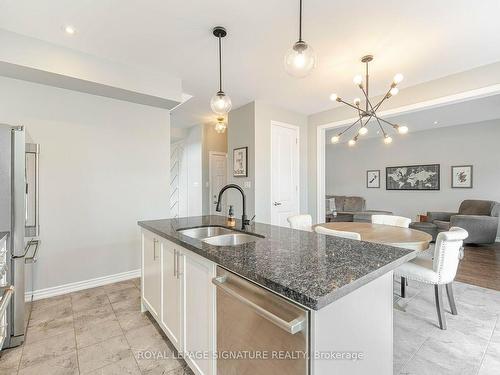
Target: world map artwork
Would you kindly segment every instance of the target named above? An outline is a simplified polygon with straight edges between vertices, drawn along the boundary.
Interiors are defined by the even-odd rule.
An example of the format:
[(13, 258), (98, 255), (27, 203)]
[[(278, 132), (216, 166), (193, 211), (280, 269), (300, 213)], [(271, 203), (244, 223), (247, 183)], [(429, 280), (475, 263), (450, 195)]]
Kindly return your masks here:
[(439, 164), (435, 164), (431, 165), (420, 165), (410, 166), (388, 167), (386, 169), (386, 190), (439, 190), (440, 186), (439, 182), (440, 176)]

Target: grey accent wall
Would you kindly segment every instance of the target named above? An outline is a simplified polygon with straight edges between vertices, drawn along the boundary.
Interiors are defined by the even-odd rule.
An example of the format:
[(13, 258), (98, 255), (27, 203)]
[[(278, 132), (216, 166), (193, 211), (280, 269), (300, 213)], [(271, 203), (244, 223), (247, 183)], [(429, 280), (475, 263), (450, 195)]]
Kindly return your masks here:
[[(418, 103), (423, 101), (455, 94), (492, 85), (500, 82), (500, 63), (494, 63), (470, 70), (413, 86), (407, 87), (403, 84), (403, 88), (398, 95), (385, 103), (383, 109), (389, 109), (396, 108), (414, 103)], [(309, 180), (309, 211), (316, 220), (317, 196), (317, 126), (333, 122), (348, 119), (353, 117), (353, 112), (344, 106), (335, 106), (335, 108), (309, 116), (308, 120), (309, 132), (308, 160), (309, 166), (308, 172)]]
[[(247, 199), (247, 214), (250, 219), (255, 213), (255, 113), (255, 103), (253, 102), (231, 111), (228, 116), (227, 141), (228, 163), (227, 162), (228, 174), (227, 182), (236, 184), (244, 188)], [(248, 177), (233, 177), (233, 149), (241, 147), (248, 147)], [(233, 205), (235, 209), (235, 216), (240, 217), (242, 213), (241, 197), (239, 192), (232, 189), (227, 192), (227, 205)], [(244, 187), (244, 182), (249, 182), (251, 187), (247, 188)]]
[[(500, 150), (497, 143), (500, 138), (500, 120), (441, 128), (407, 134), (403, 137), (396, 137), (392, 145), (386, 145), (377, 138), (362, 140), (354, 147), (349, 147), (345, 144), (326, 145), (326, 193), (330, 194), (363, 196), (366, 200), (368, 209), (379, 209), (392, 211), (396, 214), (412, 218), (429, 210), (446, 211), (456, 211), (461, 201), (465, 199), (483, 199), (500, 201), (500, 168)], [(441, 191), (389, 191), (385, 189), (385, 167), (434, 163), (441, 164)], [(472, 164), (474, 169), (473, 189), (451, 189), (451, 166)], [(381, 189), (366, 188), (366, 170), (381, 169)]]

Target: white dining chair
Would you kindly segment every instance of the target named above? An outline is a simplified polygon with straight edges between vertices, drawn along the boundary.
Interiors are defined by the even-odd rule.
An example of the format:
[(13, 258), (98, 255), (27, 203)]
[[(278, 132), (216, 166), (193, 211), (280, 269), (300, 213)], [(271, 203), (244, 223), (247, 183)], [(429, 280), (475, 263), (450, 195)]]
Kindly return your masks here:
[(312, 216), (307, 214), (303, 215), (294, 215), (287, 218), (287, 220), (291, 228), (294, 229), (309, 231), (312, 231)]
[(405, 228), (409, 228), (409, 224), (411, 223), (411, 219), (406, 217), (391, 215), (372, 215), (372, 223), (375, 224), (380, 224), (400, 227)]
[(446, 330), (446, 322), (443, 308), (442, 289), (445, 285), (447, 294), (451, 311), (454, 316), (458, 314), (453, 294), (452, 283), (455, 277), (460, 259), (460, 252), (463, 244), (463, 240), (468, 237), (468, 232), (462, 228), (456, 227), (452, 227), (449, 231), (439, 233), (436, 240), (434, 251), (434, 256), (431, 258), (418, 257), (402, 265), (395, 269), (394, 274), (401, 277), (401, 297), (405, 299), (405, 288), (407, 279), (434, 285), (436, 309), (440, 328)]
[(316, 226), (315, 228), (315, 232), (321, 234), (335, 236), (350, 239), (357, 240), (361, 240), (361, 237), (359, 233), (346, 231), (342, 231), (330, 229), (320, 226)]

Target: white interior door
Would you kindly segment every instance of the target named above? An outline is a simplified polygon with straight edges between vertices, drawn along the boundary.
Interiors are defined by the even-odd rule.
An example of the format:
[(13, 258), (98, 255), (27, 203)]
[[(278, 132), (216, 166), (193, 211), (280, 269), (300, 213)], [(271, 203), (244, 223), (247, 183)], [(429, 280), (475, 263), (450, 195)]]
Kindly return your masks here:
[(218, 195), (218, 194), (222, 188), (226, 185), (227, 181), (227, 153), (210, 152), (209, 157), (209, 168), (210, 190), (210, 214), (214, 215), (219, 214), (227, 214), (226, 206), (225, 201), (225, 197), (223, 197), (222, 207), (222, 211), (220, 213), (215, 211)]
[(276, 122), (272, 122), (271, 125), (271, 220), (272, 225), (288, 226), (287, 219), (288, 217), (299, 213), (299, 129), (295, 126)]

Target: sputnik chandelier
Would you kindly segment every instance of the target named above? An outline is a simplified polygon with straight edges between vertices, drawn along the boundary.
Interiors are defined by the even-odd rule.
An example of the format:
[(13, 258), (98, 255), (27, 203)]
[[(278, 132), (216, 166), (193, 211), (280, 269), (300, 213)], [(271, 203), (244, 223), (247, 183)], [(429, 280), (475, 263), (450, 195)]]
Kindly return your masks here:
[(399, 90), (397, 86), (404, 78), (401, 72), (395, 75), (388, 91), (380, 101), (373, 106), (369, 98), (369, 72), (368, 65), (373, 59), (373, 55), (362, 56), (361, 62), (366, 64), (366, 71), (365, 80), (364, 84), (362, 75), (357, 75), (353, 78), (353, 82), (361, 89), (365, 100), (364, 108), (361, 107), (361, 98), (355, 98), (352, 104), (348, 103), (336, 94), (331, 94), (330, 99), (344, 104), (356, 110), (359, 117), (355, 122), (339, 133), (331, 138), (331, 143), (335, 144), (339, 142), (341, 137), (347, 132), (352, 129), (356, 129), (353, 137), (348, 142), (348, 146), (354, 146), (357, 142), (360, 136), (365, 136), (368, 132), (367, 124), (374, 118), (382, 134), (385, 145), (392, 143), (392, 138), (387, 132), (384, 126), (390, 126), (400, 134), (406, 134), (408, 131), (408, 126), (395, 124), (379, 117), (377, 112), (384, 101), (393, 96), (398, 94)]

